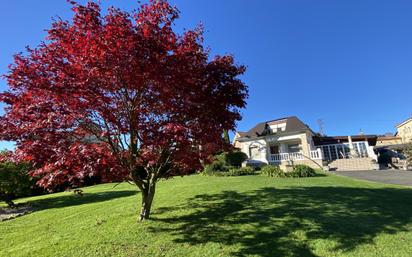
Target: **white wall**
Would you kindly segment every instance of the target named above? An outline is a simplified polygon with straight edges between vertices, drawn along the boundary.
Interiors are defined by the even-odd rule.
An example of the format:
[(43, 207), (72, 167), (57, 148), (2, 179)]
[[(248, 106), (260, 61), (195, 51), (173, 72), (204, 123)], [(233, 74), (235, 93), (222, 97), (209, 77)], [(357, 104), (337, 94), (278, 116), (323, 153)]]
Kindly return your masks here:
[(242, 143), (242, 152), (246, 153), (247, 154), (249, 158), (251, 158), (250, 153), (250, 148), (253, 147), (257, 147), (259, 151), (259, 155), (258, 158), (251, 159), (252, 161), (268, 163), (267, 156), (267, 145), (265, 140), (263, 139), (258, 139), (260, 140), (256, 140)]
[[(312, 137), (311, 133), (306, 133), (305, 132), (301, 133), (288, 135), (272, 135), (262, 138), (251, 141), (241, 142), (241, 151), (247, 154), (250, 160), (249, 161), (261, 162), (268, 163), (268, 155), (270, 152), (269, 146), (275, 144), (279, 145), (279, 149), (280, 153), (288, 153), (288, 144), (299, 143), (304, 154), (309, 155), (309, 151), (315, 148), (312, 141)], [(252, 159), (250, 155), (250, 147), (256, 147), (260, 150), (258, 156)]]

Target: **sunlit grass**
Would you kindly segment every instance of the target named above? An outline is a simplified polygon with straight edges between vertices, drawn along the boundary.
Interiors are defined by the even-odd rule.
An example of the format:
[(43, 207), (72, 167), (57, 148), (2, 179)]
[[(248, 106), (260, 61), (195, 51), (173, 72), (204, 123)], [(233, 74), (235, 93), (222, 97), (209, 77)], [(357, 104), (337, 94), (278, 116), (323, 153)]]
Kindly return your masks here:
[(189, 176), (160, 182), (155, 198), (152, 220), (141, 223), (136, 222), (140, 199), (135, 187), (125, 183), (113, 188), (114, 183), (85, 188), (83, 197), (68, 192), (23, 199), (16, 202), (25, 202), (37, 207), (37, 212), (0, 223), (0, 256), (7, 256), (410, 256), (412, 249), (412, 189), (366, 182), (335, 176), (307, 178), (275, 179), (261, 176), (221, 177)]

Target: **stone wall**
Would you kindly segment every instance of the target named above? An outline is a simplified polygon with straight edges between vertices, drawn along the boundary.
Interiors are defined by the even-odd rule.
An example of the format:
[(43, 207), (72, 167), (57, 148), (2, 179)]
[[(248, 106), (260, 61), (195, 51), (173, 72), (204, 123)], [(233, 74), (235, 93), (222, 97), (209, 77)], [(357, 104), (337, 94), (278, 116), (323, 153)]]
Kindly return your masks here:
[(335, 160), (328, 164), (330, 170), (350, 171), (359, 170), (375, 170), (379, 169), (379, 165), (375, 162), (374, 162), (372, 158), (352, 158), (350, 159), (339, 159)]
[[(338, 170), (342, 171), (365, 170), (379, 170), (379, 165), (371, 158), (354, 158), (350, 159), (341, 159), (335, 160), (331, 162), (326, 166), (322, 165), (322, 160), (295, 160), (292, 164), (291, 162), (283, 161), (278, 164), (270, 164), (279, 166), (282, 170), (286, 171), (290, 171), (293, 169), (293, 165), (298, 165), (300, 164), (307, 165), (315, 169), (321, 169), (321, 167), (326, 170)], [(258, 162), (246, 163), (246, 162), (242, 165), (246, 166), (261, 167), (267, 164), (262, 162)]]
[[(322, 160), (312, 160), (314, 161), (308, 160), (295, 160), (294, 162), (293, 160), (293, 165), (298, 165), (300, 164), (309, 166), (313, 168), (314, 169), (321, 169), (322, 165)], [(279, 165), (282, 170), (289, 171), (291, 170), (293, 166), (289, 163), (287, 162), (283, 162)]]

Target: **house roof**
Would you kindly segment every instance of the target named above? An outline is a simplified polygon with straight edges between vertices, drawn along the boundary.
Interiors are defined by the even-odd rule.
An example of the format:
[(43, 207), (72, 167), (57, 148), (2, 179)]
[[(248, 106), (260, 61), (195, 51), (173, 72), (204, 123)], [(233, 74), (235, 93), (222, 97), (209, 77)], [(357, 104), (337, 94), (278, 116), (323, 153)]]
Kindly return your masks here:
[[(315, 145), (322, 145), (335, 144), (346, 143), (350, 140), (348, 140), (348, 136), (314, 136), (313, 139)], [(350, 136), (353, 142), (362, 141), (368, 141), (370, 145), (376, 145), (376, 141), (378, 137), (377, 135), (352, 135)]]
[(395, 136), (378, 136), (377, 140), (379, 141), (394, 140), (401, 140), (401, 137)]
[(385, 149), (394, 150), (403, 150), (407, 149), (409, 145), (407, 144), (394, 144), (392, 145), (387, 145), (375, 146), (374, 149), (377, 150)]
[(241, 137), (245, 136), (246, 134), (246, 132), (242, 132), (238, 131), (236, 133)]
[(412, 121), (412, 117), (409, 117), (409, 118), (400, 123), (395, 126), (397, 128), (398, 128), (403, 125), (409, 122), (410, 121)]
[(285, 133), (296, 132), (304, 130), (310, 130), (310, 128), (299, 119), (295, 116), (289, 116), (291, 117), (286, 117), (278, 119), (263, 122), (259, 123), (253, 127), (253, 128), (246, 132), (238, 132), (241, 137), (252, 138), (260, 137), (261, 136), (265, 135), (266, 130), (268, 125), (280, 124), (281, 123), (286, 123), (286, 129), (280, 133)]

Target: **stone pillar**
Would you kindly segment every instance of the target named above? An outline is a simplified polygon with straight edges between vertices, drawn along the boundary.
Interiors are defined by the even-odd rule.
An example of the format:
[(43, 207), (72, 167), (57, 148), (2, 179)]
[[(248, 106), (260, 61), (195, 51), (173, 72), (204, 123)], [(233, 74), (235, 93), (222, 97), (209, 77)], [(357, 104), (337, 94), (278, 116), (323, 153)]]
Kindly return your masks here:
[(305, 156), (310, 157), (310, 149), (308, 140), (307, 135), (306, 133), (301, 135), (301, 144), (302, 152)]
[(279, 148), (279, 152), (282, 153), (287, 153), (288, 151), (287, 145), (284, 143), (280, 143)]

